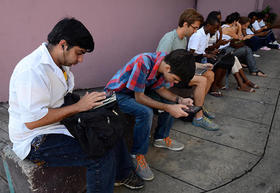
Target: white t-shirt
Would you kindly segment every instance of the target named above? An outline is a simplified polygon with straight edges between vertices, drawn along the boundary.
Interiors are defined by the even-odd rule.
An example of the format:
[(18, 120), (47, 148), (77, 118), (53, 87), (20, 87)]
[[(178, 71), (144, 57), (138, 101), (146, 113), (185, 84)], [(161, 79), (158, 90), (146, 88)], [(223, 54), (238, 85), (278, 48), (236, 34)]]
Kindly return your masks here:
[(252, 25), (253, 27), (256, 31), (262, 28), (259, 26), (259, 23), (256, 19), (255, 21)]
[(50, 125), (36, 128), (32, 130), (28, 129), (24, 123), (36, 121), (44, 117), (48, 113), (48, 109), (60, 107), (64, 102), (64, 97), (68, 92), (72, 92), (74, 85), (74, 77), (69, 68), (64, 66), (64, 69), (67, 74), (68, 80), (66, 81), (62, 70), (55, 64), (46, 47), (46, 43), (44, 43), (29, 55), (22, 59), (16, 66), (10, 79), (9, 100), (9, 137), (13, 144), (13, 149), (14, 151), (20, 159), (24, 159), (29, 153), (31, 148), (31, 141), (38, 135), (54, 133), (59, 134), (71, 135), (65, 127), (58, 122)]
[(203, 27), (202, 27), (195, 33), (191, 36), (189, 42), (188, 46), (188, 50), (192, 49), (195, 50), (195, 53), (200, 54), (205, 54), (205, 50), (208, 46), (209, 38), (210, 40), (210, 35), (209, 33), (206, 35)]

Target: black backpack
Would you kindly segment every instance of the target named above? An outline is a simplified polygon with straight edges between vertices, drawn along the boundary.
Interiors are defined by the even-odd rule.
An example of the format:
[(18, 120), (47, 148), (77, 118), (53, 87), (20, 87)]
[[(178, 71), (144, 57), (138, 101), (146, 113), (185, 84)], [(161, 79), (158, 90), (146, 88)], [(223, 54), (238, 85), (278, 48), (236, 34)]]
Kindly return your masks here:
[[(123, 114), (121, 113), (119, 109), (116, 101), (110, 103), (96, 109), (92, 109), (88, 111), (82, 112), (66, 118), (61, 121), (62, 124), (65, 125), (68, 130), (80, 143), (81, 147), (90, 159), (94, 159), (103, 157), (109, 150), (113, 148), (116, 143), (123, 135), (123, 123), (125, 123)], [(64, 98), (64, 102), (63, 106), (71, 105), (79, 101), (80, 99), (79, 95), (68, 93)]]

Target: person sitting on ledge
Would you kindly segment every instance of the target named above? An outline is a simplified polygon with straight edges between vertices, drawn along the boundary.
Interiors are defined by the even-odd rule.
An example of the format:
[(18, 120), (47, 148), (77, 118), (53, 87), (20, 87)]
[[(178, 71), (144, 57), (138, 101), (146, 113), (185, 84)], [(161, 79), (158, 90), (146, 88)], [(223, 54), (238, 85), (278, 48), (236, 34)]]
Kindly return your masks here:
[(254, 59), (253, 53), (251, 48), (245, 45), (245, 41), (253, 37), (253, 35), (249, 35), (243, 36), (241, 27), (242, 28), (239, 22), (240, 17), (239, 13), (236, 12), (231, 14), (226, 17), (226, 22), (227, 23), (222, 26), (223, 37), (222, 38), (226, 40), (231, 40), (231, 42), (225, 45), (220, 47), (221, 50), (225, 50), (226, 53), (233, 52), (233, 55), (239, 58), (240, 61), (244, 60), (246, 63), (248, 67), (250, 74), (256, 76), (264, 77), (268, 76), (265, 73), (258, 69), (255, 58)]
[(189, 116), (185, 111), (188, 109), (188, 105), (192, 105), (193, 101), (189, 98), (183, 98), (176, 95), (169, 91), (164, 85), (168, 84), (172, 85), (181, 82), (187, 85), (189, 81), (193, 78), (195, 70), (195, 65), (193, 55), (189, 53), (184, 49), (178, 49), (167, 54), (163, 52), (149, 53), (143, 53), (134, 57), (112, 77), (105, 87), (105, 91), (115, 91), (120, 110), (135, 117), (135, 123), (133, 131), (133, 144), (131, 152), (131, 156), (137, 173), (143, 180), (152, 180), (154, 175), (144, 157), (148, 150), (150, 133), (153, 117), (153, 109), (159, 110), (158, 123), (155, 130), (153, 146), (163, 148), (175, 151), (181, 151), (185, 145), (170, 138), (169, 133), (172, 126), (174, 117), (176, 118)]
[(43, 166), (51, 167), (62, 166), (82, 166), (87, 168), (87, 178), (86, 183), (87, 193), (93, 193), (97, 192), (108, 193), (113, 193), (113, 189), (115, 181), (132, 189), (144, 187), (143, 181), (135, 173), (132, 167), (132, 163), (125, 144), (122, 140), (104, 156), (98, 159), (89, 159), (87, 154), (83, 151), (77, 139), (72, 136), (64, 125), (60, 124), (61, 120), (67, 117), (80, 112), (86, 111), (103, 103), (99, 101), (106, 98), (105, 92), (94, 92), (85, 94), (78, 102), (72, 105), (61, 107), (64, 102), (64, 96), (74, 88), (74, 77), (69, 67), (83, 61), (83, 57), (86, 52), (92, 52), (94, 49), (94, 42), (90, 33), (81, 22), (73, 18), (64, 18), (56, 24), (48, 36), (48, 43), (44, 43), (34, 51), (19, 62), (16, 66), (11, 77), (9, 93), (9, 136), (13, 144), (13, 150), (20, 159), (27, 159), (37, 163), (43, 163)]
[[(178, 49), (187, 49), (187, 37), (189, 37), (198, 30), (200, 26), (203, 22), (203, 18), (196, 10), (192, 9), (187, 9), (180, 16), (177, 29), (174, 30), (165, 34), (160, 41), (157, 48), (157, 51), (165, 52), (169, 52)], [(205, 98), (214, 80), (214, 72), (210, 69), (214, 66), (209, 63), (202, 64), (200, 63), (195, 63), (198, 68), (202, 67), (208, 69), (201, 75), (194, 75), (193, 79), (190, 81), (188, 86), (195, 86), (193, 94), (194, 98), (194, 104), (197, 106), (203, 106)], [(193, 119), (193, 123), (198, 126), (210, 130), (216, 129), (217, 125), (210, 119), (214, 119), (215, 115), (212, 113), (210, 113), (204, 106), (203, 109), (196, 113)]]

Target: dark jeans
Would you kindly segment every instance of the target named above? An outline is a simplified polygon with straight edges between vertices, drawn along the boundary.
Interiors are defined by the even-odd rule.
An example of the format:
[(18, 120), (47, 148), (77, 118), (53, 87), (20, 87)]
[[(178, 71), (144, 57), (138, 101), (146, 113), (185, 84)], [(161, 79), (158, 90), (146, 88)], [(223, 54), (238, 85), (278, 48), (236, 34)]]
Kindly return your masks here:
[(250, 47), (253, 51), (257, 51), (260, 48), (264, 46), (268, 46), (269, 44), (270, 43), (275, 41), (275, 39), (274, 35), (272, 31), (268, 31), (270, 32), (265, 36), (255, 36), (247, 40), (246, 41), (246, 45)]
[[(148, 150), (150, 132), (152, 124), (153, 116), (153, 109), (147, 106), (141, 104), (135, 101), (134, 94), (127, 94), (119, 92), (116, 95), (120, 110), (135, 117), (135, 123), (133, 133), (133, 146), (130, 154), (138, 155), (136, 154), (146, 154)], [(163, 113), (159, 113), (158, 120), (158, 124), (155, 130), (154, 139), (161, 139), (165, 138), (169, 136), (170, 128), (172, 127), (174, 118), (170, 114), (166, 112), (161, 112)], [(145, 94), (156, 100), (165, 103), (171, 103), (171, 102), (162, 98), (153, 91)]]
[(259, 36), (255, 36), (245, 41), (247, 46), (248, 46), (253, 50), (251, 51), (256, 51), (262, 47), (267, 45), (266, 42), (266, 38), (258, 37)]
[(45, 139), (43, 143), (37, 148), (32, 147), (30, 152), (27, 158), (28, 159), (34, 162), (43, 161), (47, 167), (72, 166), (85, 166), (87, 169), (87, 193), (113, 193), (113, 188), (115, 180), (119, 181), (119, 180), (127, 178), (129, 173), (132, 169), (132, 165), (130, 155), (129, 155), (125, 144), (123, 140), (120, 140), (112, 150), (108, 154), (103, 157), (99, 159), (94, 160), (88, 159), (86, 155), (81, 148), (78, 142), (75, 138), (61, 134), (48, 134)]

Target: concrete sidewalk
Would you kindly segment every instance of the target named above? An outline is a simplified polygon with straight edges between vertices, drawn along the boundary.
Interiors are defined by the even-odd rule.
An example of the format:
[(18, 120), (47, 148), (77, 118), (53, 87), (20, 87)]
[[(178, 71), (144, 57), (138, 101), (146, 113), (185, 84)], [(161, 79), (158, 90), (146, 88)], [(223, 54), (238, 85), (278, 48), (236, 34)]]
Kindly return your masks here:
[[(263, 57), (257, 59), (257, 63), (259, 68), (269, 75), (266, 78), (251, 76), (246, 73), (249, 79), (261, 87), (254, 93), (248, 93), (235, 90), (237, 85), (232, 75), (230, 78), (230, 89), (223, 92), (224, 96), (219, 98), (208, 95), (206, 99), (206, 107), (211, 111), (215, 112), (216, 116), (215, 122), (222, 128), (218, 131), (211, 132), (195, 127), (188, 123), (176, 120), (171, 133), (172, 137), (185, 144), (185, 149), (180, 152), (172, 152), (167, 150), (155, 148), (151, 146), (147, 156), (147, 160), (155, 174), (155, 179), (151, 182), (145, 182), (145, 188), (136, 192), (151, 193), (198, 193), (202, 192), (221, 193), (280, 193), (280, 106), (279, 102), (280, 86), (280, 50), (265, 51), (261, 51), (257, 52)], [(8, 142), (7, 121), (8, 123), (7, 104), (1, 104), (0, 109), (0, 149)], [(8, 192), (7, 182), (2, 172), (0, 176), (0, 192), (4, 193)], [(131, 191), (123, 187), (114, 188), (116, 193), (131, 193), (136, 191)], [(0, 173), (1, 171), (2, 164), (0, 164)]]

